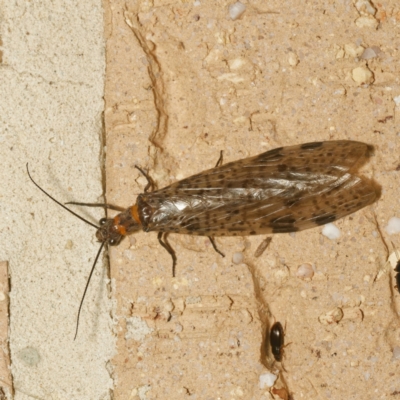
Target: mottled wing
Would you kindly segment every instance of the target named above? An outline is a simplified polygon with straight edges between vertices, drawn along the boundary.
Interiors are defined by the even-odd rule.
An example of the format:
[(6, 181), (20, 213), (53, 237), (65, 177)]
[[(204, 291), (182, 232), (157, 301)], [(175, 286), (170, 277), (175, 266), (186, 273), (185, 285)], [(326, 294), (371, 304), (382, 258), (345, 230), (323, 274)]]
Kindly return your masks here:
[(378, 195), (377, 189), (365, 180), (352, 174), (357, 167), (368, 158), (371, 148), (363, 143), (352, 141), (329, 141), (312, 143), (275, 149), (257, 156), (232, 162), (203, 172), (178, 182), (158, 191), (142, 195), (140, 201), (149, 206), (152, 211), (150, 218), (143, 224), (146, 231), (172, 232), (211, 236), (229, 236), (289, 232), (299, 231), (334, 221), (358, 210), (374, 202)]

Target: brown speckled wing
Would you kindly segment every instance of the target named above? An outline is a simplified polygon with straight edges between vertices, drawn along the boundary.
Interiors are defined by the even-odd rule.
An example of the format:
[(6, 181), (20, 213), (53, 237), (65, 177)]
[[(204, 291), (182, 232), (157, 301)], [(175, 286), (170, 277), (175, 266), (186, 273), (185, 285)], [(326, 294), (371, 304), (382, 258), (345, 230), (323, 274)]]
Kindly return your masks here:
[(216, 168), (211, 169), (177, 182), (160, 190), (140, 196), (153, 210), (152, 216), (144, 225), (144, 230), (212, 236), (228, 236), (291, 232), (299, 231), (332, 222), (356, 211), (374, 202), (378, 195), (377, 191), (368, 181), (353, 175), (353, 171), (368, 158), (371, 147), (361, 142), (349, 141), (328, 141), (311, 143), (275, 149), (250, 158), (238, 160)]

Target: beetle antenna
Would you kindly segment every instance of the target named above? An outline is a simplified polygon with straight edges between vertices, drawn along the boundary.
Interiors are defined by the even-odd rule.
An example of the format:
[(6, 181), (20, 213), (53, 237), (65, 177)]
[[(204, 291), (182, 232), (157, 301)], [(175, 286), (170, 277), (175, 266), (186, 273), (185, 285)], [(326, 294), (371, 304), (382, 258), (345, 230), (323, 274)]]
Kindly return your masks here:
[(84, 299), (86, 295), (89, 285), (92, 276), (97, 262), (101, 252), (106, 242), (102, 242), (100, 247), (96, 256), (87, 281), (81, 300), (78, 311), (76, 322), (76, 330), (74, 338), (74, 340), (76, 339), (78, 332), (79, 323), (80, 315)]
[(63, 208), (68, 211), (75, 216), (86, 223), (97, 229), (99, 228), (98, 226), (88, 221), (84, 218), (79, 215), (58, 201), (43, 189), (34, 181), (30, 174), (28, 166), (28, 162), (26, 165), (28, 175), (30, 179), (36, 187), (40, 190), (47, 196), (52, 200)]

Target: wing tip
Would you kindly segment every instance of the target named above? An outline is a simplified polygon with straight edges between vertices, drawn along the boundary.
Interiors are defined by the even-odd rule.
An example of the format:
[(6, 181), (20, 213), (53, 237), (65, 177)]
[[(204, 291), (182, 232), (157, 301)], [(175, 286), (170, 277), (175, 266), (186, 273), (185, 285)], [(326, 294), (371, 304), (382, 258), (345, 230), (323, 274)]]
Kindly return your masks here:
[(372, 157), (375, 153), (375, 147), (373, 145), (367, 144), (366, 143), (366, 148), (365, 157), (368, 158)]

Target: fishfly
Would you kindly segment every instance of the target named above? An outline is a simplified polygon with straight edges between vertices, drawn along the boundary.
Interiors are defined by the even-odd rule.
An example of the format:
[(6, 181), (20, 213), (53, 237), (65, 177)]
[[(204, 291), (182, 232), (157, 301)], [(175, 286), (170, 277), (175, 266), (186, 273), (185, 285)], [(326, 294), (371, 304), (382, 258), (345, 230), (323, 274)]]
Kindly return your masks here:
[[(165, 237), (170, 233), (208, 236), (216, 252), (223, 254), (215, 247), (214, 236), (237, 236), (295, 232), (326, 224), (350, 214), (374, 202), (379, 196), (379, 188), (365, 178), (354, 175), (360, 165), (366, 162), (372, 152), (372, 146), (357, 141), (339, 140), (337, 141), (315, 142), (274, 149), (256, 156), (220, 165), (221, 157), (216, 167), (177, 182), (160, 190), (154, 190), (154, 182), (142, 169), (136, 167), (146, 178), (148, 183), (143, 193), (137, 197), (136, 204), (126, 209), (106, 204), (68, 203), (89, 206), (98, 206), (120, 211), (115, 217), (101, 219), (99, 227), (87, 221), (91, 225), (97, 228), (96, 237), (102, 243), (89, 276), (78, 312), (77, 330), (82, 303), (96, 263), (104, 245), (118, 245), (124, 237), (139, 231), (158, 232), (158, 240), (171, 256), (173, 261), (172, 272), (175, 277), (176, 254)], [(80, 219), (84, 219), (49, 195), (29, 176), (33, 183), (50, 198)]]

